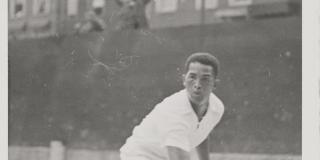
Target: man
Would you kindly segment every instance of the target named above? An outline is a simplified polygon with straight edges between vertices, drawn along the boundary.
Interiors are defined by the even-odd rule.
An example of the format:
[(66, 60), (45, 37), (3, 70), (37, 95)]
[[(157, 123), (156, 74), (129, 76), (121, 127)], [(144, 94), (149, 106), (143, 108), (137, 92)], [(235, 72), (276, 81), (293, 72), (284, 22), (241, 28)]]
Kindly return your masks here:
[(151, 1), (149, 0), (116, 0), (117, 4), (121, 7), (119, 13), (120, 22), (119, 23), (116, 27), (117, 30), (134, 29), (144, 29), (148, 28), (148, 23), (145, 12), (147, 4)]
[(91, 32), (103, 32), (105, 30), (106, 26), (105, 21), (98, 15), (97, 15), (95, 11), (89, 11), (85, 13), (85, 18), (84, 22), (77, 23), (74, 27), (76, 31), (76, 33), (80, 33), (81, 34)]
[(185, 72), (183, 76), (183, 81), (184, 89), (166, 98), (155, 107), (142, 121), (139, 125), (134, 128), (132, 135), (120, 149), (120, 154), (121, 160), (190, 160), (195, 153), (200, 160), (209, 160), (208, 136), (211, 131), (217, 124), (220, 120), (224, 111), (224, 104), (212, 92), (215, 86), (216, 80), (218, 74), (219, 62), (214, 56), (208, 53), (195, 53), (187, 58), (185, 65)]

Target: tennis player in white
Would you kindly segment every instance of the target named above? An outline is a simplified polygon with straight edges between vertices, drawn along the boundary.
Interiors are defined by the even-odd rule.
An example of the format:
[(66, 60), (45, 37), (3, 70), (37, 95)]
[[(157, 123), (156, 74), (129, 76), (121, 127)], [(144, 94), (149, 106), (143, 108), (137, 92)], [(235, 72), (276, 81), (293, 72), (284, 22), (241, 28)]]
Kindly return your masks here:
[(208, 138), (209, 134), (221, 119), (224, 111), (224, 106), (220, 99), (212, 92), (215, 85), (219, 67), (219, 62), (214, 56), (208, 53), (195, 53), (189, 56), (185, 64), (185, 72), (183, 76), (183, 81), (184, 89), (166, 98), (155, 107), (142, 121), (139, 125), (134, 128), (131, 136), (127, 139), (125, 144), (120, 148), (120, 156), (121, 160), (189, 160), (194, 159), (209, 160), (209, 147)]

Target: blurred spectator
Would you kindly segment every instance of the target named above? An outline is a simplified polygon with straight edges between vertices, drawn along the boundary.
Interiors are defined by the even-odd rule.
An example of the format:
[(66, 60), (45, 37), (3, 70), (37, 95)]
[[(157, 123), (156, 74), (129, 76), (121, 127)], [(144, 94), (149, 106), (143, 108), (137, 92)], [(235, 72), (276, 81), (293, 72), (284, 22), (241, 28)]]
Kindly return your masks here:
[(101, 32), (105, 30), (106, 25), (105, 22), (97, 13), (100, 13), (100, 9), (96, 10), (95, 9), (92, 11), (90, 11), (86, 13), (85, 17), (85, 21), (81, 23), (81, 22), (76, 24), (75, 27), (77, 33), (86, 33), (90, 32), (95, 31)]
[(116, 27), (117, 30), (130, 29), (135, 29), (148, 28), (148, 24), (145, 12), (146, 6), (150, 1), (151, 0), (116, 0), (117, 4), (122, 8), (120, 8), (119, 17), (120, 20)]
[(101, 16), (103, 13), (104, 8), (105, 4), (105, 0), (94, 0), (92, 4), (93, 10), (94, 11), (96, 15)]

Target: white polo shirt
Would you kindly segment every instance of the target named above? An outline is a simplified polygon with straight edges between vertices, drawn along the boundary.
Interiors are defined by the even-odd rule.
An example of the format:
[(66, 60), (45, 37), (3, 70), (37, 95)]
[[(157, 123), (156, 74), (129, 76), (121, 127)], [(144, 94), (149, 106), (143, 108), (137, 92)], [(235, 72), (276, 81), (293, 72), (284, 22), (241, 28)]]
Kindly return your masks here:
[(168, 155), (166, 146), (172, 146), (177, 147), (188, 152), (190, 152), (196, 148), (200, 143), (204, 141), (212, 130), (220, 120), (224, 111), (224, 106), (220, 99), (213, 94), (210, 95), (208, 109), (205, 115), (199, 123), (197, 116), (192, 108), (189, 99), (188, 101), (187, 91), (184, 89), (166, 98), (158, 104), (155, 107), (142, 121), (139, 125), (134, 128), (131, 136), (127, 139), (125, 144), (120, 148), (120, 154), (123, 160), (123, 157), (145, 157), (146, 159), (159, 160), (163, 160), (168, 159)]

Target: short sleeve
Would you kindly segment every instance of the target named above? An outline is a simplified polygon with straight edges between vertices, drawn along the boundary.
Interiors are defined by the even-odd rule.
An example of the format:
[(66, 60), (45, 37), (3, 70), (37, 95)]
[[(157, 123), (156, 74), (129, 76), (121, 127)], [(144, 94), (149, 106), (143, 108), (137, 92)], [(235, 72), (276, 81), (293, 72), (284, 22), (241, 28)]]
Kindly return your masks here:
[(188, 152), (190, 152), (191, 148), (189, 137), (189, 128), (185, 121), (184, 122), (183, 118), (171, 116), (165, 116), (165, 118), (160, 122), (159, 129), (161, 129), (163, 137), (162, 145), (161, 146), (163, 147), (170, 146), (179, 148)]

